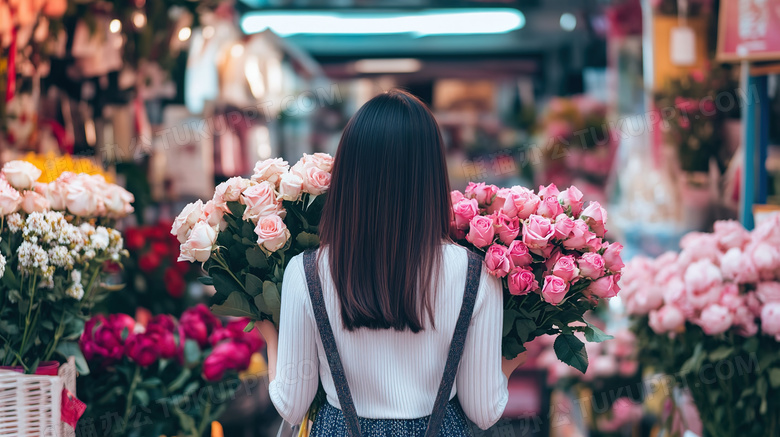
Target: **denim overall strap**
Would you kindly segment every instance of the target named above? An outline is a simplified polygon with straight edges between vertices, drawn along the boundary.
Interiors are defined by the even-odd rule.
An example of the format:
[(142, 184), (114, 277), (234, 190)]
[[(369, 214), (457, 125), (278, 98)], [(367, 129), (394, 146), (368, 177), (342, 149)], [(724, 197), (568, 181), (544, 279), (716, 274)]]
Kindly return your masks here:
[(447, 407), (459, 364), (463, 353), (466, 339), (479, 287), (482, 263), (482, 258), (467, 249), (468, 259), (468, 268), (463, 301), (454, 332), (444, 372), (431, 416), (429, 420), (426, 432), (426, 437), (434, 437), (438, 435)]

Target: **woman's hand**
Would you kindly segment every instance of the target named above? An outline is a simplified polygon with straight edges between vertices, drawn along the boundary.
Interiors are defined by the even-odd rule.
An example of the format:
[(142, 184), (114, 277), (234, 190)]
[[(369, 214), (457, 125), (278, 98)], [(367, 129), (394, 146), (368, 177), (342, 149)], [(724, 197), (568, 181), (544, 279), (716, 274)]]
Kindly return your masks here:
[(502, 358), (502, 369), (505, 376), (509, 379), (514, 370), (525, 363), (527, 359), (527, 351), (524, 351), (511, 360), (505, 359), (507, 358)]
[(268, 320), (264, 320), (260, 322), (256, 322), (255, 326), (263, 337), (267, 346), (268, 370), (269, 381), (273, 381), (275, 377), (277, 360), (278, 340), (278, 331), (272, 322)]

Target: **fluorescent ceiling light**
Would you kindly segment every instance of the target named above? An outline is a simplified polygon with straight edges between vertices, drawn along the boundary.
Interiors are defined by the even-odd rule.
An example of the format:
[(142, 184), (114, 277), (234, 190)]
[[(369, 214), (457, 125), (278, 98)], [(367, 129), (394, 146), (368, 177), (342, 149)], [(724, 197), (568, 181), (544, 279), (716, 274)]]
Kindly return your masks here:
[(261, 11), (246, 13), (241, 20), (241, 28), (247, 34), (257, 33), (269, 29), (283, 37), (301, 34), (357, 35), (366, 34), (401, 34), (408, 33), (417, 36), (469, 34), (498, 34), (520, 29), (525, 26), (525, 17), (521, 11), (508, 8), (487, 8), (483, 9), (431, 9), (414, 12), (376, 12), (370, 13), (360, 12), (348, 13), (319, 11), (315, 12)]
[(419, 60), (407, 58), (405, 59), (367, 59), (356, 61), (354, 65), (355, 71), (361, 73), (406, 73), (417, 72), (422, 68), (422, 64)]

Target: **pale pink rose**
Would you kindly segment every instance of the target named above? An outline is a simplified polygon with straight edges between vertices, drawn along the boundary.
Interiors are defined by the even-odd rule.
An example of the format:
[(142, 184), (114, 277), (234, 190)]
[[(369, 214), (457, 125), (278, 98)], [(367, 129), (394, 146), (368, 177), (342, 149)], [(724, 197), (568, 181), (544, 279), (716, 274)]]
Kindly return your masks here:
[(206, 221), (209, 225), (223, 231), (227, 227), (227, 223), (224, 219), (225, 211), (217, 206), (213, 199), (207, 202), (203, 205), (202, 209), (202, 213), (201, 220)]
[(701, 309), (708, 305), (720, 302), (723, 288), (722, 284), (716, 284), (709, 287), (696, 290), (694, 290), (686, 286), (685, 302), (686, 302), (696, 309)]
[(710, 304), (702, 310), (701, 316), (697, 322), (702, 328), (706, 334), (711, 336), (720, 334), (726, 332), (732, 325), (733, 317), (729, 309), (717, 304)]
[(508, 250), (505, 246), (498, 244), (493, 244), (487, 251), (485, 257), (485, 264), (489, 273), (501, 278), (502, 278), (508, 274), (512, 267), (511, 261), (508, 256)]
[(498, 187), (494, 185), (488, 185), (482, 182), (476, 183), (470, 181), (465, 191), (465, 196), (469, 198), (476, 199), (480, 206), (486, 206), (491, 204), (498, 191)]
[(517, 210), (516, 216), (522, 220), (529, 218), (533, 214), (534, 214), (541, 200), (533, 191), (521, 186), (514, 186), (510, 189), (515, 195), (513, 197), (513, 201)]
[(250, 220), (254, 223), (258, 222), (259, 218), (268, 215), (278, 215), (283, 211), (281, 202), (278, 201), (273, 185), (266, 181), (248, 187), (242, 192), (240, 202), (247, 206), (242, 216), (243, 220)]
[(773, 245), (775, 247), (780, 247), (780, 215), (777, 214), (763, 221), (751, 233), (751, 240), (754, 242), (762, 242)]
[[(660, 307), (664, 303), (662, 290), (656, 288), (651, 286), (647, 286), (636, 291), (631, 299), (626, 301), (626, 309), (628, 314), (637, 315), (642, 315), (647, 314), (651, 311)], [(597, 282), (605, 279), (602, 278), (595, 282)]]
[(25, 190), (32, 189), (35, 183), (43, 172), (30, 162), (18, 160), (6, 162), (2, 169), (2, 173), (9, 184), (18, 190)]
[(686, 287), (689, 292), (698, 293), (720, 285), (722, 281), (721, 270), (710, 261), (705, 259), (696, 262), (688, 266), (684, 275), (684, 279)]
[(135, 200), (134, 195), (119, 185), (113, 184), (107, 184), (104, 190), (103, 202), (108, 216), (114, 218), (121, 218), (128, 215), (134, 211), (132, 204)]
[(290, 168), (289, 164), (281, 158), (272, 158), (257, 162), (254, 168), (253, 176), (251, 178), (252, 181), (259, 182), (266, 181), (274, 185), (276, 185), (282, 175), (288, 172)]
[(471, 221), (469, 225), (469, 231), (466, 237), (467, 241), (477, 247), (482, 248), (492, 244), (495, 234), (495, 230), (492, 218), (483, 216), (476, 215)]
[(217, 230), (204, 221), (200, 221), (195, 224), (185, 243), (181, 245), (178, 261), (200, 262), (204, 262), (208, 260), (217, 236)]
[(571, 186), (558, 194), (558, 199), (565, 208), (569, 208), (571, 216), (578, 217), (582, 210), (583, 206), (583, 196), (582, 192), (574, 186)]
[(574, 256), (570, 255), (559, 257), (552, 270), (552, 274), (561, 278), (570, 283), (578, 277), (580, 271), (575, 262)]
[(332, 170), (334, 162), (334, 158), (330, 155), (326, 153), (322, 153), (318, 152), (311, 155), (311, 160), (314, 166), (315, 166), (321, 170), (330, 173)]
[(508, 246), (512, 243), (519, 234), (520, 230), (520, 220), (517, 218), (511, 218), (500, 212), (493, 217), (495, 217), (494, 221), (499, 238), (501, 242)]
[(589, 226), (592, 231), (599, 237), (603, 237), (606, 233), (605, 224), (607, 220), (607, 211), (601, 207), (598, 202), (590, 202), (588, 206), (582, 212), (580, 216)]
[(605, 261), (603, 257), (596, 253), (585, 253), (577, 261), (580, 271), (580, 275), (589, 279), (597, 279), (605, 275)]
[(747, 306), (754, 316), (758, 317), (760, 316), (763, 305), (759, 298), (757, 296), (755, 292), (748, 292), (745, 296), (745, 302)]
[(66, 197), (66, 206), (68, 211), (77, 216), (87, 217), (97, 216), (102, 205), (97, 195), (94, 191), (95, 187), (94, 184), (95, 182), (84, 175), (79, 175), (71, 180), (65, 185)]
[(736, 310), (736, 309), (745, 305), (743, 297), (739, 293), (737, 285), (732, 283), (724, 283), (720, 291), (719, 304), (727, 308), (732, 311)]
[(680, 310), (675, 305), (665, 305), (658, 310), (654, 310), (649, 313), (649, 318), (648, 323), (652, 330), (657, 334), (663, 334), (669, 332), (679, 332), (684, 329), (685, 322), (685, 318)]
[(527, 246), (523, 242), (519, 240), (513, 240), (509, 247), (508, 255), (512, 263), (516, 267), (522, 267), (529, 266), (532, 262), (532, 257), (528, 250)]
[(22, 200), (21, 207), (24, 211), (28, 213), (37, 212), (42, 212), (46, 211), (50, 209), (50, 205), (46, 197), (34, 191), (27, 190), (22, 193)]
[(629, 359), (624, 359), (619, 363), (619, 367), (618, 372), (621, 376), (626, 377), (630, 377), (636, 374), (639, 368), (639, 364), (637, 360)]
[(510, 273), (507, 280), (510, 294), (515, 295), (522, 296), (539, 289), (539, 285), (532, 271), (526, 268), (520, 268)]
[(468, 229), (471, 221), (479, 212), (477, 201), (474, 199), (468, 199), (464, 198), (453, 205), (453, 212), (455, 224), (457, 229), (464, 230)]
[(725, 221), (717, 221), (714, 225), (714, 233), (722, 250), (728, 250), (732, 248), (743, 248), (750, 240), (750, 233), (739, 222), (732, 220)]
[(713, 234), (692, 232), (683, 237), (680, 244), (682, 251), (679, 256), (678, 260), (680, 265), (684, 267), (697, 261), (708, 259), (714, 263), (717, 262), (721, 252), (717, 239)]
[(734, 319), (733, 324), (736, 329), (738, 334), (744, 337), (751, 337), (756, 335), (758, 331), (758, 326), (756, 323), (756, 317), (750, 309), (746, 306), (741, 306), (733, 310), (733, 315)]
[(300, 197), (303, 186), (303, 179), (298, 176), (298, 175), (288, 172), (281, 175), (278, 185), (279, 189), (278, 200), (297, 201)]
[(465, 198), (465, 196), (461, 192), (457, 190), (453, 190), (452, 192), (451, 190), (450, 196), (451, 204), (454, 205)]
[(543, 249), (547, 246), (549, 241), (555, 235), (555, 229), (550, 220), (544, 217), (537, 215), (531, 215), (524, 224), (522, 231), (522, 240), (529, 249)]
[(741, 284), (754, 283), (759, 281), (760, 277), (759, 271), (750, 254), (743, 252), (739, 264), (739, 270), (736, 276), (736, 282)]
[(741, 271), (740, 267), (741, 259), (743, 255), (742, 251), (738, 247), (734, 247), (727, 250), (720, 258), (719, 264), (720, 266), (723, 278), (733, 281), (736, 281), (739, 276)]
[(669, 279), (666, 284), (663, 288), (663, 299), (666, 304), (672, 304), (679, 305), (681, 300), (685, 299), (686, 295), (685, 286), (682, 279), (679, 275)]
[(539, 186), (538, 195), (542, 200), (548, 197), (553, 197), (557, 198), (560, 193), (555, 184), (552, 183), (547, 186)]
[(10, 185), (4, 178), (0, 178), (0, 217), (2, 217), (17, 212), (20, 206), (22, 198), (19, 192)]
[(559, 214), (555, 219), (554, 228), (555, 226), (555, 233), (554, 238), (561, 240), (568, 238), (575, 226), (574, 220), (565, 214)]
[(761, 282), (757, 284), (756, 291), (756, 295), (762, 303), (776, 302), (780, 302), (780, 283), (772, 281), (773, 282)]
[(611, 275), (602, 277), (594, 281), (588, 286), (587, 290), (597, 297), (605, 299), (611, 298), (616, 296), (620, 290), (619, 282), (620, 280), (620, 275)]
[(574, 220), (574, 225), (568, 237), (563, 242), (563, 246), (567, 249), (575, 249), (579, 250), (588, 247), (588, 243), (596, 237), (594, 233), (590, 231), (587, 224), (581, 219)]
[(240, 177), (232, 177), (216, 186), (214, 195), (212, 199), (218, 207), (223, 208), (227, 213), (229, 210), (226, 205), (227, 202), (236, 202), (240, 200), (242, 192), (248, 188), (252, 183), (249, 179), (245, 179)]
[(564, 299), (569, 288), (568, 283), (558, 276), (552, 275), (548, 275), (544, 280), (544, 284), (541, 292), (544, 300), (545, 301), (553, 305), (558, 305)]
[(750, 255), (759, 273), (762, 278), (769, 277), (774, 277), (774, 273), (778, 270), (780, 270), (780, 250), (766, 243), (760, 243), (753, 246)]
[(555, 218), (559, 215), (564, 213), (563, 208), (558, 201), (557, 197), (548, 196), (538, 205), (536, 213), (541, 216), (551, 219)]
[(56, 181), (48, 183), (44, 183), (36, 182), (34, 190), (46, 198), (49, 203), (51, 210), (65, 210), (65, 198), (61, 192), (59, 184)]
[(180, 243), (185, 243), (194, 225), (202, 218), (203, 204), (201, 200), (197, 200), (196, 202), (186, 205), (174, 221), (171, 231), (171, 234), (176, 236)]
[(306, 176), (303, 180), (303, 191), (312, 195), (319, 195), (325, 193), (329, 188), (331, 180), (331, 174), (317, 167), (312, 167), (306, 170)]
[(255, 228), (255, 232), (258, 237), (258, 245), (263, 245), (269, 252), (274, 252), (282, 248), (290, 237), (290, 233), (282, 219), (277, 215), (267, 215), (260, 218)]
[(761, 319), (761, 330), (764, 335), (774, 336), (776, 340), (780, 341), (780, 302), (772, 302), (767, 304), (762, 308), (760, 317)]
[(624, 264), (621, 256), (621, 252), (623, 248), (622, 244), (616, 242), (608, 244), (603, 254), (604, 259), (605, 263), (605, 267), (612, 272), (620, 272), (624, 268)]

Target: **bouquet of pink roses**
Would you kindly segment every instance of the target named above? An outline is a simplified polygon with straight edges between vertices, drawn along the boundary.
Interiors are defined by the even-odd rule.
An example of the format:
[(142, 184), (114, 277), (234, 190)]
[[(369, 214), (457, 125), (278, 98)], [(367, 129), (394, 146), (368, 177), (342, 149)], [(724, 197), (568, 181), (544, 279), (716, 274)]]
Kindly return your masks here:
[(553, 184), (540, 188), (538, 194), (524, 187), (500, 188), (482, 183), (470, 183), (464, 193), (452, 191), (453, 214), (452, 233), (455, 240), (484, 254), (486, 266), (490, 273), (502, 279), (505, 295), (503, 355), (511, 359), (525, 350), (523, 344), (543, 334), (558, 335), (553, 347), (559, 359), (583, 372), (587, 370), (588, 358), (584, 344), (573, 332), (583, 332), (587, 341), (598, 342), (611, 338), (596, 327), (585, 322), (583, 314), (597, 305), (599, 300), (614, 297), (619, 291), (618, 282), (623, 264), (620, 254), (622, 245), (604, 241), (607, 212), (595, 201), (584, 207), (581, 192), (573, 186), (561, 192)]
[(253, 320), (271, 320), (278, 324), (281, 284), (286, 265), (293, 256), (319, 244), (318, 226), (325, 195), (329, 187), (333, 158), (326, 154), (303, 155), (294, 166), (279, 158), (257, 162), (251, 179), (234, 177), (218, 185), (212, 199), (205, 203), (199, 200), (186, 206), (174, 222), (171, 232), (181, 241), (179, 261), (201, 262), (208, 275), (198, 279), (203, 283), (215, 286), (216, 292), (210, 306), (215, 315), (247, 317)]

